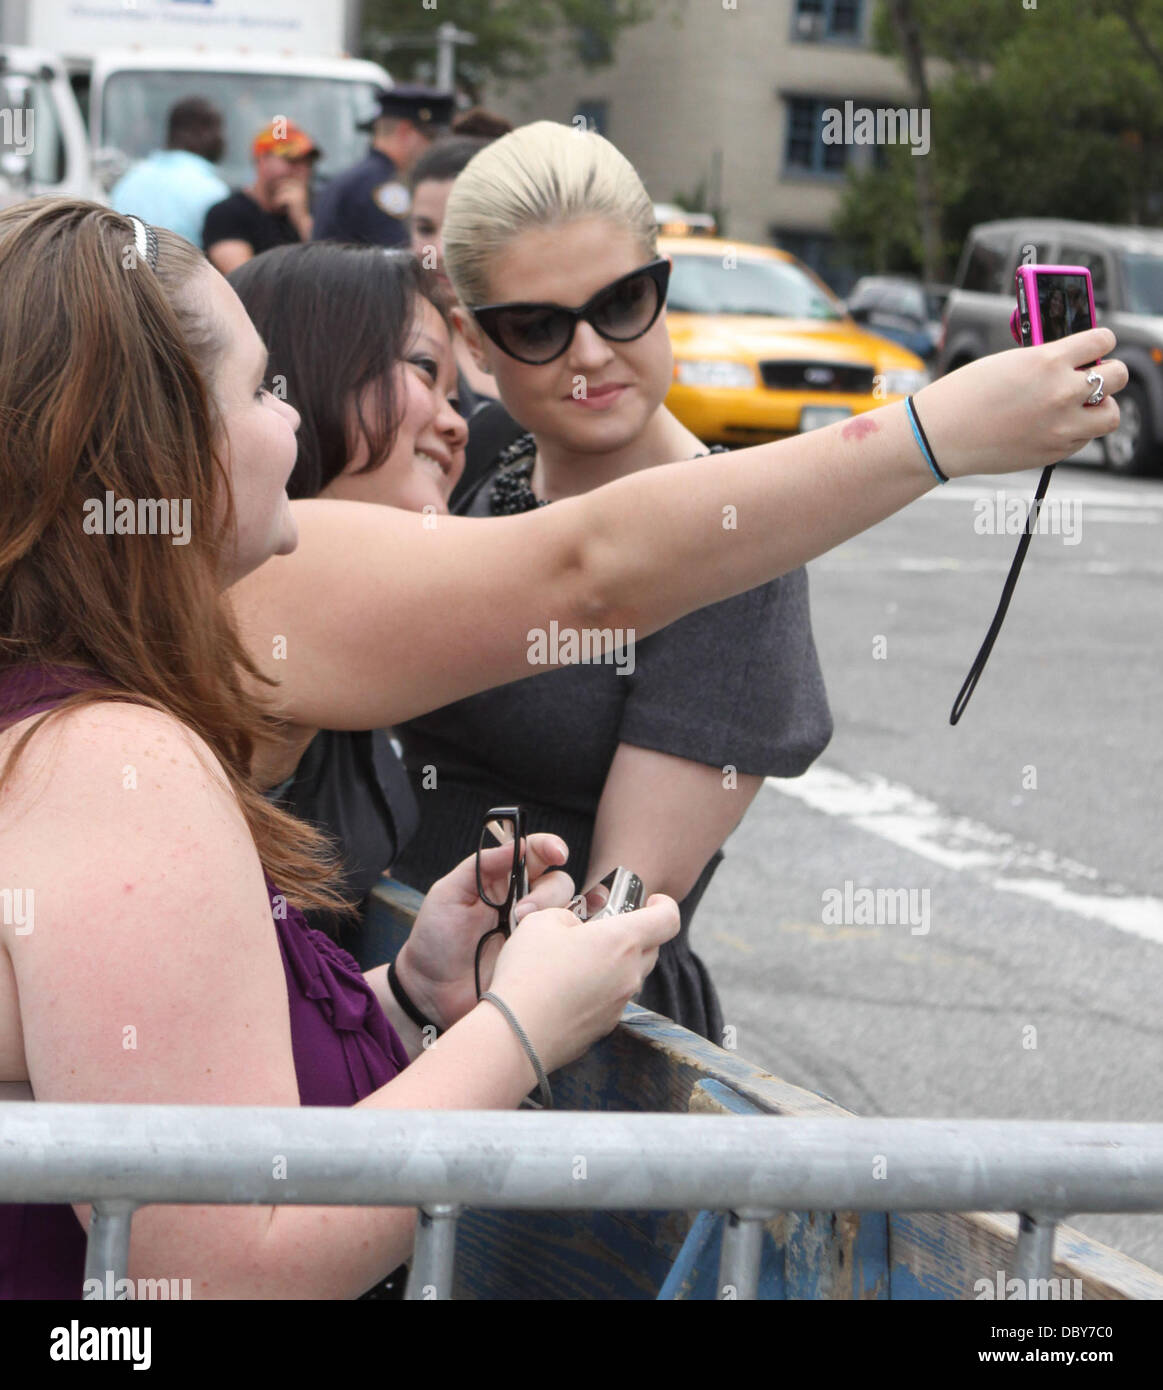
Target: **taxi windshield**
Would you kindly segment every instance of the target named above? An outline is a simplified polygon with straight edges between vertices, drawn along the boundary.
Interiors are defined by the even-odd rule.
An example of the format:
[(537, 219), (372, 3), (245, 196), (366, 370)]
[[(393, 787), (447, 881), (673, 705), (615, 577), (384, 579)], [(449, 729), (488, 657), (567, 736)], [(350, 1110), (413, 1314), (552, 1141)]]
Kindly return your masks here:
[(795, 264), (773, 259), (738, 259), (728, 265), (719, 256), (675, 254), (668, 295), (668, 306), (671, 311), (701, 314), (748, 315), (835, 320), (843, 318), (843, 311), (818, 284)]

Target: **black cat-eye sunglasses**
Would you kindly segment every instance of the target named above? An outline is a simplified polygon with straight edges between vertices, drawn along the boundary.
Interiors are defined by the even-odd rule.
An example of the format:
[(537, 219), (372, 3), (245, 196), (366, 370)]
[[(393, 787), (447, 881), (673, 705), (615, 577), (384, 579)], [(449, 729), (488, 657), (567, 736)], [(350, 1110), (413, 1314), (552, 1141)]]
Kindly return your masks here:
[(575, 309), (551, 303), (512, 302), (479, 307), (470, 311), (482, 330), (504, 353), (528, 365), (543, 365), (561, 356), (572, 342), (578, 323), (585, 320), (602, 337), (615, 342), (630, 342), (644, 335), (655, 323), (665, 303), (671, 265), (666, 258), (660, 258), (617, 279), (593, 295), (585, 304)]

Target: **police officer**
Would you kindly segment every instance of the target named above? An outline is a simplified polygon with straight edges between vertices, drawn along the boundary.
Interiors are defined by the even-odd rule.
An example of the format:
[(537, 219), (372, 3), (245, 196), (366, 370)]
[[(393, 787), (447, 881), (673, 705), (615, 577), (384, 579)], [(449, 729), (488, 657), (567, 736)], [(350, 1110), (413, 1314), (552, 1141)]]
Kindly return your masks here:
[(418, 158), (448, 126), (454, 113), (454, 95), (430, 87), (401, 85), (379, 93), (379, 114), (358, 128), (372, 133), (372, 143), (366, 158), (331, 181), (323, 191), (316, 209), (313, 239), (407, 248), (410, 238), (407, 220), (412, 201), (405, 177)]

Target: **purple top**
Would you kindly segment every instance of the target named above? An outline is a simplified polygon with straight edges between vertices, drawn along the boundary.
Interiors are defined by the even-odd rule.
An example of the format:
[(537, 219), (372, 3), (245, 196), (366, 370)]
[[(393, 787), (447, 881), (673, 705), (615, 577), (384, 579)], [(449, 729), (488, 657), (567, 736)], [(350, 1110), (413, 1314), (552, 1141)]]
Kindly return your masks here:
[[(352, 1105), (396, 1076), (409, 1063), (406, 1050), (352, 956), (324, 934), (308, 927), (300, 910), (286, 904), (285, 916), (274, 915), (276, 887), (266, 879), (287, 985), (294, 1063), (301, 1105)], [(83, 1280), (85, 1234), (71, 1207), (66, 1205), (0, 1204), (0, 1299), (80, 1298)], [(55, 668), (46, 671), (26, 667), (0, 672), (0, 729), (47, 709), (94, 681), (92, 673)]]

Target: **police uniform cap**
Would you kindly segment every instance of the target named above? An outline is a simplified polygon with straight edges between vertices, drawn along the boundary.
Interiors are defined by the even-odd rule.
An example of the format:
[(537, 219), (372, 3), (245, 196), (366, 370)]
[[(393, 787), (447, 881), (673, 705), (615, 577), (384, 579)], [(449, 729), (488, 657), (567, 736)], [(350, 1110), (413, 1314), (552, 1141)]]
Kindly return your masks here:
[(441, 128), (449, 126), (455, 111), (455, 98), (453, 92), (416, 84), (399, 84), (390, 89), (383, 90), (377, 94), (379, 110), (367, 120), (360, 124), (356, 129), (370, 131), (376, 120), (382, 117), (406, 118), (421, 128)]

